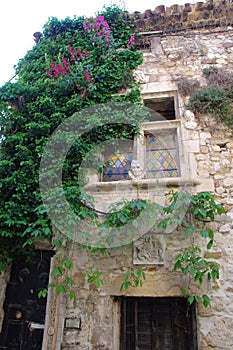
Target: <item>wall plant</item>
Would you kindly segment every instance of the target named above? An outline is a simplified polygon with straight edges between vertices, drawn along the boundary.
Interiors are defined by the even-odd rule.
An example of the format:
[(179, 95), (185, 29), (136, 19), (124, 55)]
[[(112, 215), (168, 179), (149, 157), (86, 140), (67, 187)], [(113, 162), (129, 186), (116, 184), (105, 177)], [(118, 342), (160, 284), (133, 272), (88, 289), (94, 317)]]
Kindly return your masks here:
[(233, 96), (232, 93), (233, 81), (233, 77), (232, 72), (228, 72), (214, 66), (203, 70), (203, 75), (205, 76), (207, 83), (207, 87), (203, 88), (196, 89), (191, 95), (188, 104), (188, 108), (189, 108), (200, 115), (206, 114), (210, 114), (215, 117), (217, 121), (222, 123), (232, 128), (233, 123), (232, 120)]

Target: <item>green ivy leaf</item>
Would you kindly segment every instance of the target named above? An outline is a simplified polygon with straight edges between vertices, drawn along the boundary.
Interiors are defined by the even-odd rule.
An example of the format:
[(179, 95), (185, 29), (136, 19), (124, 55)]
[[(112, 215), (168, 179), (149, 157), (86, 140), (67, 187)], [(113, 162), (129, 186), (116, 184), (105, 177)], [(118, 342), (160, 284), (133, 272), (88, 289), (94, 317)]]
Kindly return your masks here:
[(195, 298), (194, 299), (194, 295), (190, 295), (188, 298), (188, 301), (190, 305), (194, 302)]
[(210, 304), (210, 299), (207, 295), (203, 295), (202, 297), (203, 299), (203, 303), (204, 307), (206, 307), (207, 308)]

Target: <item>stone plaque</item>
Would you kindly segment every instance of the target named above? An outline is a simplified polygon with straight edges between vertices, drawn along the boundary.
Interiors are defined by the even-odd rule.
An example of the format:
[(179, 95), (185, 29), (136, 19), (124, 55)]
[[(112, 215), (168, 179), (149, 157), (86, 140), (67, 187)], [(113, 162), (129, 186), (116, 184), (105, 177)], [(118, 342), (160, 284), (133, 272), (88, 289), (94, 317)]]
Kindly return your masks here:
[(163, 235), (159, 234), (151, 233), (147, 233), (147, 234), (140, 238), (136, 241), (133, 244), (133, 264), (154, 265), (163, 265), (164, 263), (164, 250)]

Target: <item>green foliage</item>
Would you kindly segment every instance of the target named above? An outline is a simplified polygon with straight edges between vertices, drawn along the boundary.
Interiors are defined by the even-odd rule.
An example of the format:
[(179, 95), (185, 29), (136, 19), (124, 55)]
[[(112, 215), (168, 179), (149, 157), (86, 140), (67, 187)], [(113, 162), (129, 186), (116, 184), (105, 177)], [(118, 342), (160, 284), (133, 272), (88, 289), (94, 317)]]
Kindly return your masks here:
[(217, 120), (225, 122), (227, 124), (231, 125), (230, 112), (231, 114), (231, 104), (232, 102), (227, 93), (223, 90), (217, 87), (212, 87), (200, 90), (193, 93), (189, 101), (189, 108), (195, 112), (202, 113), (209, 113), (215, 116)]
[(216, 66), (212, 66), (209, 68), (204, 68), (203, 70), (203, 74), (207, 79), (207, 81), (209, 77), (214, 74), (217, 74), (219, 70), (218, 69)]
[(83, 275), (83, 279), (86, 279), (88, 283), (96, 286), (97, 288), (101, 287), (104, 283), (104, 282), (101, 276), (102, 274), (103, 273), (98, 270), (96, 270), (92, 267), (90, 267), (87, 272), (86, 271)]
[(191, 96), (188, 104), (188, 108), (201, 115), (207, 113), (211, 114), (219, 121), (231, 127), (233, 126), (232, 119), (233, 97), (232, 91), (233, 85), (233, 77), (232, 73), (221, 70), (216, 67), (211, 67), (211, 68), (203, 70), (203, 73), (207, 80), (208, 86), (205, 88), (200, 89), (194, 92)]
[(190, 274), (194, 281), (199, 283), (200, 287), (202, 284), (205, 276), (207, 275), (208, 280), (215, 279), (219, 279), (219, 270), (217, 265), (210, 261), (206, 259), (204, 259), (200, 256), (201, 252), (200, 248), (196, 246), (190, 247), (184, 249), (182, 253), (176, 256), (176, 261), (174, 266), (174, 270), (180, 269), (185, 275)]
[(44, 288), (40, 290), (38, 294), (38, 297), (41, 298), (45, 298), (46, 297), (48, 293), (48, 289), (46, 288)]
[(146, 279), (146, 276), (143, 270), (139, 269), (138, 269), (134, 271), (131, 269), (128, 273), (124, 274), (122, 284), (120, 288), (120, 291), (127, 290), (131, 287), (138, 287), (138, 286), (142, 287), (143, 283)]
[(147, 200), (137, 199), (136, 200), (128, 201), (126, 200), (114, 203), (115, 204), (110, 207), (109, 213), (107, 214), (107, 218), (101, 223), (101, 227), (105, 226), (108, 227), (119, 227), (123, 226), (127, 223), (131, 222), (136, 218), (138, 217), (141, 211), (145, 209), (147, 205)]
[(119, 42), (119, 47), (127, 47), (129, 43), (129, 39), (131, 35), (136, 37), (138, 35), (134, 25), (133, 21), (128, 18), (125, 17), (125, 14), (123, 10), (116, 5), (111, 5), (113, 6), (105, 6), (103, 10), (98, 13), (99, 16), (103, 15), (107, 22), (111, 23), (111, 28), (113, 31), (113, 35), (115, 39)]
[[(52, 281), (53, 282), (48, 285), (48, 288), (54, 288), (55, 290), (57, 295), (62, 294), (67, 294), (71, 300), (76, 300), (76, 294), (73, 288), (75, 284), (75, 283), (72, 277), (70, 277), (70, 273), (72, 269), (73, 265), (72, 266), (72, 261), (66, 257), (58, 253), (55, 257), (56, 264), (51, 273)], [(48, 294), (47, 293), (46, 289), (42, 289), (39, 293), (39, 297), (44, 297)]]
[[(36, 241), (43, 238), (52, 239), (52, 229), (50, 221), (43, 206), (39, 190), (39, 167), (45, 144), (53, 131), (68, 117), (88, 106), (111, 101), (140, 103), (140, 93), (137, 85), (133, 79), (132, 72), (142, 61), (142, 54), (136, 52), (134, 46), (128, 44), (132, 35), (132, 28), (121, 15), (123, 11), (115, 6), (104, 9), (103, 13), (105, 18), (99, 19), (101, 32), (99, 37), (96, 31), (97, 21), (93, 19), (88, 21), (82, 17), (68, 18), (61, 20), (53, 17), (44, 25), (43, 34), (39, 41), (19, 62), (16, 68), (18, 79), (15, 83), (8, 83), (0, 88), (0, 130), (1, 134), (0, 167), (0, 186), (1, 190), (0, 207), (0, 253), (1, 261), (0, 268), (17, 258), (18, 251), (27, 253), (28, 246), (33, 246)], [(129, 130), (112, 125), (112, 132), (108, 134), (108, 130), (101, 126), (97, 129), (93, 129), (92, 134), (80, 141), (80, 152), (76, 152), (78, 145), (70, 150), (64, 168), (64, 186), (67, 199), (81, 217), (83, 213), (83, 206), (80, 199), (81, 195), (77, 185), (77, 176), (80, 163), (85, 155), (97, 142), (113, 135), (126, 135), (132, 139), (133, 129)], [(71, 66), (66, 70), (67, 74), (56, 77), (48, 73), (56, 66), (58, 70), (64, 68), (65, 62)], [(95, 119), (88, 115), (85, 123), (94, 126), (99, 125), (99, 115)], [(129, 92), (121, 97), (117, 94), (124, 88)], [(84, 29), (84, 23), (94, 29), (88, 30)], [(54, 210), (60, 210), (55, 206), (58, 202), (54, 201)], [(82, 52), (82, 59), (78, 56), (78, 52)], [(73, 57), (71, 49), (75, 51)]]
[(59, 20), (55, 17), (51, 17), (44, 26), (43, 29), (43, 34), (46, 39), (52, 39), (57, 38), (55, 37), (59, 35), (64, 36), (72, 36), (75, 32), (79, 31), (83, 31), (83, 22), (85, 18), (83, 17), (75, 17), (72, 19), (68, 17), (63, 20)]
[(209, 193), (210, 192), (199, 192), (199, 193), (192, 196), (191, 199), (192, 209), (195, 216), (198, 219), (202, 221), (209, 220), (214, 221), (216, 213), (220, 215), (226, 213), (225, 209), (224, 208), (221, 204), (217, 204), (215, 201), (214, 195)]
[[(206, 246), (207, 250), (211, 249), (215, 241), (214, 238), (214, 230), (207, 224), (214, 221), (216, 215), (221, 215), (226, 213), (226, 211), (222, 205), (216, 203), (213, 195), (208, 192), (200, 192), (191, 196), (190, 197), (190, 204), (185, 216), (179, 224), (184, 227), (184, 233), (191, 236), (194, 241), (194, 235), (199, 233), (202, 238), (209, 240)], [(205, 278), (207, 281), (214, 280), (219, 278), (219, 267), (213, 262), (208, 259), (203, 258), (203, 252), (200, 247), (194, 245), (194, 243), (189, 247), (184, 248), (181, 253), (177, 255), (175, 259), (174, 270), (180, 270), (185, 275), (189, 275), (190, 280), (192, 280), (197, 283), (200, 288)], [(202, 301), (205, 307), (209, 306), (210, 300), (208, 296), (202, 295), (202, 300), (198, 294), (191, 294), (188, 299), (189, 303), (198, 302)], [(171, 191), (170, 194), (170, 205), (164, 210), (167, 213), (173, 212), (179, 193)], [(183, 290), (183, 295), (187, 295), (187, 292)]]
[[(190, 296), (189, 294), (188, 301), (190, 305), (194, 302), (199, 303), (200, 303), (201, 299), (203, 304), (206, 309), (209, 305), (210, 307), (210, 299), (207, 295), (203, 294), (202, 297), (201, 297), (196, 294), (191, 294)], [(186, 291), (183, 291), (183, 296), (187, 295), (186, 294)]]

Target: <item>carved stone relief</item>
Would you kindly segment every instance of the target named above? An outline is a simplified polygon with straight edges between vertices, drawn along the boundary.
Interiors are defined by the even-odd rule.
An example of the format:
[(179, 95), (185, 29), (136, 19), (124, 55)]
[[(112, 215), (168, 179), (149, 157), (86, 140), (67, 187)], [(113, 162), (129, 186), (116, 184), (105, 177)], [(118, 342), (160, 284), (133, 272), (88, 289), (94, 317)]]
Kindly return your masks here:
[(185, 110), (183, 114), (185, 122), (184, 124), (186, 129), (188, 129), (192, 130), (196, 128), (197, 127), (197, 123), (195, 122), (195, 118), (194, 113), (190, 110)]
[(148, 82), (149, 81), (149, 77), (146, 77), (144, 73), (143, 72), (139, 70), (135, 70), (133, 74), (135, 78), (135, 79), (139, 84), (143, 84)]
[(157, 265), (163, 265), (164, 263), (164, 249), (163, 236), (160, 234), (156, 234), (152, 232), (150, 232), (145, 235), (134, 242), (133, 247), (133, 262), (134, 264)]

